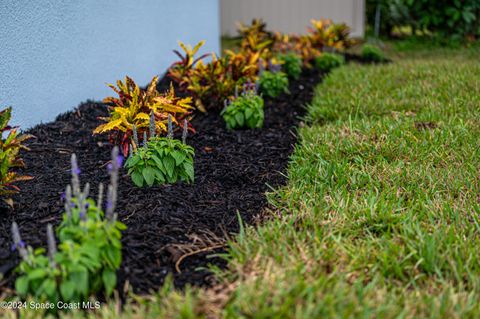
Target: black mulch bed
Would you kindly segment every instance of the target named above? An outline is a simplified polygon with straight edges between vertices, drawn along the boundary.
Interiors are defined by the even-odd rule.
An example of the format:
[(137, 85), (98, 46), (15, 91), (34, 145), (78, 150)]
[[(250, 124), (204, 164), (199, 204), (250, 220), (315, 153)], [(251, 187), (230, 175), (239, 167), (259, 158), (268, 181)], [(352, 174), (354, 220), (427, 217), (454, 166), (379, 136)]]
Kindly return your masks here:
[[(161, 286), (167, 274), (173, 274), (175, 285), (180, 288), (189, 283), (202, 286), (212, 284), (212, 275), (205, 268), (210, 262), (222, 268), (226, 264), (218, 257), (211, 258), (212, 253), (219, 253), (222, 249), (196, 254), (184, 259), (180, 266), (182, 273), (176, 273), (175, 262), (183, 252), (178, 245), (195, 246), (195, 238), (215, 235), (222, 238), (239, 230), (237, 211), (245, 223), (254, 223), (255, 217), (268, 205), (264, 194), (269, 190), (268, 186), (277, 187), (284, 184), (286, 180), (284, 176), (290, 155), (296, 142), (295, 129), (307, 103), (311, 101), (314, 87), (321, 80), (321, 75), (310, 71), (303, 74), (299, 80), (291, 83), (289, 95), (284, 95), (275, 100), (266, 101), (264, 129), (231, 132), (227, 130), (221, 117), (217, 114), (197, 115), (192, 122), (198, 133), (187, 140), (195, 149), (195, 185), (179, 184), (175, 185), (140, 189), (134, 186), (124, 170), (120, 180), (118, 209), (119, 219), (129, 227), (123, 234), (123, 261), (119, 274), (118, 289), (122, 290), (127, 279), (134, 292), (143, 293)], [(13, 269), (19, 260), (16, 252), (12, 254), (10, 229), (12, 221), (17, 221), (24, 240), (33, 247), (46, 246), (46, 223), (58, 224), (61, 220), (62, 210), (61, 194), (69, 182), (70, 155), (73, 151), (78, 155), (82, 182), (91, 182), (93, 194), (97, 193), (98, 182), (108, 183), (108, 175), (105, 165), (109, 160), (111, 148), (105, 136), (92, 136), (92, 131), (99, 123), (96, 117), (107, 115), (105, 105), (98, 103), (86, 102), (73, 111), (60, 115), (54, 122), (38, 125), (27, 132), (38, 137), (27, 144), (32, 150), (23, 154), (27, 168), (26, 172), (36, 179), (21, 184), (22, 191), (14, 197), (15, 203), (14, 210), (0, 210), (0, 273), (4, 273), (4, 279), (0, 281), (0, 293), (13, 286), (14, 278)], [(162, 88), (169, 82), (164, 79), (161, 84)]]

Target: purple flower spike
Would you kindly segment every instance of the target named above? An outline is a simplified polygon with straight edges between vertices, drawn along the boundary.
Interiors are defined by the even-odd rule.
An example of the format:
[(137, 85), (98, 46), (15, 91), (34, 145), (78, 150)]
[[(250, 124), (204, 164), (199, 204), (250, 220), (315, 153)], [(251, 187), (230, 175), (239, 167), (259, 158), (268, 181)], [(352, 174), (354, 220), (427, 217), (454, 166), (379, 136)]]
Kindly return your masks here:
[(108, 171), (110, 172), (111, 171), (113, 167), (112, 163), (108, 163), (107, 168)]
[(80, 191), (80, 183), (79, 178), (80, 170), (78, 166), (77, 159), (75, 154), (72, 154), (71, 158), (71, 162), (72, 182), (72, 186), (73, 196), (76, 197), (79, 195)]
[(65, 192), (62, 192), (60, 199), (61, 197), (61, 201), (65, 201), (66, 197), (66, 196)]
[(55, 258), (55, 254), (57, 253), (57, 250), (53, 228), (51, 224), (47, 224), (47, 233), (48, 251), (48, 255), (51, 267), (54, 268), (56, 265), (54, 258)]
[(19, 244), (12, 243), (11, 247), (11, 251), (13, 252), (17, 250), (17, 248), (22, 249), (24, 249), (26, 246), (25, 242), (22, 240), (21, 240), (17, 243)]
[(19, 253), (23, 260), (27, 260), (28, 258), (28, 253), (24, 246), (26, 246), (22, 239), (16, 222), (14, 222), (13, 221), (11, 230), (14, 244), (15, 244), (15, 248), (18, 249)]
[(121, 155), (118, 155), (117, 158), (117, 166), (120, 167), (122, 166), (124, 159), (125, 158)]
[(87, 208), (88, 209), (90, 205), (88, 202), (85, 204), (85, 208)]
[(112, 169), (110, 173), (110, 183), (108, 187), (107, 194), (107, 204), (105, 212), (105, 218), (110, 221), (112, 221), (114, 216), (114, 212), (117, 199), (118, 175), (119, 164), (118, 158), (119, 156), (118, 147), (114, 147), (112, 150)]
[(79, 219), (84, 219), (85, 217), (85, 213), (84, 212), (80, 212), (79, 217), (81, 218)]

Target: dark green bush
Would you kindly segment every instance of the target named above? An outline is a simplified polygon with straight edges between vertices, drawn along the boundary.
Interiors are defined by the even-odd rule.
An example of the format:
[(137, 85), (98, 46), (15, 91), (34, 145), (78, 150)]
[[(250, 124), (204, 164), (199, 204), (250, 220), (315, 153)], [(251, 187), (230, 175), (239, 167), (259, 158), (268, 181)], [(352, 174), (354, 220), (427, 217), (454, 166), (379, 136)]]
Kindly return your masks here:
[(321, 56), (316, 57), (314, 62), (317, 69), (326, 72), (328, 72), (335, 68), (339, 67), (345, 63), (345, 61), (344, 57), (338, 54), (325, 52), (320, 55)]
[(262, 93), (269, 97), (274, 98), (278, 96), (282, 93), (289, 93), (288, 87), (289, 83), (287, 75), (283, 72), (277, 72), (265, 71), (261, 73), (261, 74), (258, 80), (259, 88)]
[(153, 137), (147, 142), (146, 147), (139, 147), (127, 160), (125, 164), (134, 184), (139, 187), (168, 184), (173, 184), (180, 180), (189, 183), (194, 182), (194, 168), (193, 164), (194, 150), (191, 146), (184, 144), (182, 141), (171, 138), (159, 137)]
[(262, 97), (256, 94), (255, 90), (248, 90), (226, 105), (225, 109), (222, 111), (222, 115), (226, 123), (227, 129), (234, 129), (247, 127), (250, 128), (262, 128), (264, 121), (264, 101)]
[(167, 137), (157, 137), (155, 120), (153, 112), (150, 114), (149, 137), (147, 139), (147, 134), (144, 130), (143, 146), (139, 144), (136, 127), (133, 125), (133, 143), (130, 148), (129, 155), (125, 165), (134, 184), (139, 187), (168, 184), (173, 184), (179, 181), (183, 181), (189, 183), (193, 183), (194, 179), (194, 164), (193, 166), (194, 148), (186, 144), (188, 125), (187, 119), (184, 120), (183, 127), (182, 141), (173, 139), (173, 124), (172, 116), (168, 115)]
[(370, 62), (381, 62), (385, 60), (384, 54), (382, 50), (376, 46), (368, 44), (365, 44), (362, 49), (362, 50), (361, 54), (363, 59)]
[(399, 27), (406, 26), (411, 27), (414, 33), (417, 30), (443, 37), (452, 38), (478, 38), (480, 35), (480, 0), (367, 0), (367, 9), (368, 21), (370, 25), (374, 26), (376, 8), (379, 3), (381, 7), (381, 31), (390, 33), (395, 26)]
[(278, 56), (279, 60), (283, 63), (282, 66), (282, 70), (287, 74), (289, 78), (294, 79), (298, 79), (302, 72), (302, 67), (303, 63), (301, 57), (296, 54), (292, 52), (285, 54), (281, 54)]

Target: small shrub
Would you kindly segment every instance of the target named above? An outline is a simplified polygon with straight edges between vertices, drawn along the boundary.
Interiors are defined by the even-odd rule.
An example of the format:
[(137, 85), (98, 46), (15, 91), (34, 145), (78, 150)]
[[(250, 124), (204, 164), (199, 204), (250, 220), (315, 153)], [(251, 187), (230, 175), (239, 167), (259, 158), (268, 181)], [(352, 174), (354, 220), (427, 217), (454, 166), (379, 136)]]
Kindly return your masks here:
[(120, 267), (121, 259), (121, 231), (127, 227), (118, 221), (114, 212), (117, 194), (118, 169), (121, 164), (118, 160), (118, 148), (115, 147), (112, 153), (112, 163), (110, 169), (111, 180), (108, 190), (105, 214), (101, 208), (103, 200), (103, 186), (99, 185), (99, 194), (97, 202), (88, 197), (90, 187), (88, 182), (81, 191), (78, 175), (79, 171), (75, 155), (72, 155), (72, 184), (67, 186), (65, 197), (65, 211), (61, 225), (57, 229), (57, 234), (60, 242), (57, 248), (52, 225), (47, 225), (48, 254), (42, 247), (34, 250), (25, 244), (21, 239), (17, 224), (12, 223), (12, 231), (14, 246), (18, 251), (23, 260), (16, 269), (19, 274), (15, 283), (16, 292), (23, 298), (31, 296), (42, 302), (79, 302), (87, 300), (92, 295), (102, 290), (108, 298), (111, 294), (116, 285), (116, 270)]
[(287, 75), (283, 72), (277, 72), (265, 71), (261, 73), (261, 74), (258, 80), (259, 90), (264, 94), (269, 97), (274, 98), (278, 96), (282, 93), (289, 93), (288, 87), (289, 83)]
[(401, 30), (410, 30), (412, 36), (419, 33), (438, 39), (444, 44), (454, 44), (459, 40), (473, 41), (478, 39), (480, 35), (480, 2), (477, 0), (464, 0), (460, 1), (442, 0), (424, 0), (420, 1), (404, 0), (367, 0), (367, 14), (370, 25), (375, 20), (375, 16), (378, 4), (381, 9), (381, 18), (380, 30), (382, 35), (392, 36), (394, 32)]
[(345, 63), (345, 61), (344, 57), (338, 54), (330, 53), (322, 53), (321, 55), (315, 58), (315, 67), (319, 70), (323, 71), (324, 72), (328, 72), (335, 68), (339, 67)]
[[(30, 150), (21, 143), (33, 137), (32, 135), (19, 134), (16, 127), (15, 129), (8, 125), (11, 118), (12, 107), (8, 107), (0, 112), (0, 133), (2, 136), (0, 139), (0, 196), (9, 196), (21, 190), (13, 183), (33, 179), (29, 176), (23, 176), (11, 170), (13, 168), (19, 168), (24, 167), (24, 162), (19, 156), (19, 152), (21, 149)], [(9, 205), (13, 205), (12, 199), (7, 197), (5, 200)], [(7, 138), (3, 138), (3, 134), (9, 131)]]
[(143, 146), (133, 145), (131, 153), (125, 164), (134, 184), (139, 187), (168, 184), (173, 184), (180, 180), (189, 183), (193, 183), (194, 179), (194, 168), (193, 164), (194, 148), (186, 144), (186, 133), (187, 135), (186, 125), (184, 125), (183, 137), (182, 141), (173, 139), (172, 125), (170, 121), (169, 126), (169, 133), (167, 137), (157, 137), (153, 131), (148, 142), (144, 142)]
[(298, 79), (300, 76), (302, 72), (302, 59), (296, 54), (292, 52), (285, 54), (281, 54), (277, 57), (282, 64), (282, 70), (287, 74), (289, 78), (294, 79)]
[(361, 54), (362, 58), (367, 61), (372, 62), (381, 62), (385, 60), (384, 54), (382, 50), (376, 46), (370, 45), (371, 44), (367, 44), (363, 46)]
[(254, 85), (246, 84), (241, 95), (236, 97), (230, 102), (226, 100), (225, 107), (222, 113), (222, 115), (228, 129), (236, 129), (245, 127), (252, 128), (260, 128), (263, 126), (264, 118), (264, 102), (262, 97), (257, 94), (256, 89)]
[(138, 85), (130, 78), (126, 77), (125, 82), (117, 81), (118, 88), (109, 83), (109, 86), (118, 94), (119, 98), (111, 97), (105, 98), (103, 102), (109, 104), (110, 117), (100, 118), (108, 123), (100, 125), (94, 130), (94, 134), (110, 132), (110, 141), (116, 145), (120, 145), (124, 155), (128, 155), (128, 147), (133, 137), (133, 126), (135, 126), (140, 134), (149, 129), (150, 113), (153, 112), (155, 117), (155, 124), (159, 132), (167, 132), (167, 120), (170, 115), (175, 123), (181, 122), (190, 112), (194, 108), (190, 105), (192, 101), (190, 97), (184, 98), (177, 98), (172, 85), (170, 90), (162, 94), (157, 91), (156, 86), (158, 81), (158, 77), (153, 78), (146, 90), (140, 89)]

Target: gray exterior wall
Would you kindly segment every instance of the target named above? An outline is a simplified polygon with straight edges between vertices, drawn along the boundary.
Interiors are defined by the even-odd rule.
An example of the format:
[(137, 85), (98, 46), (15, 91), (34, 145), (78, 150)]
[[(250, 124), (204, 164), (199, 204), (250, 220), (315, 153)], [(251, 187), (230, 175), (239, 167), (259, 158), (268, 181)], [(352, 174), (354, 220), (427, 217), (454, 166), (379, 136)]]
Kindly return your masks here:
[(306, 32), (306, 28), (310, 23), (310, 19), (321, 19), (319, 18), (331, 19), (335, 22), (348, 24), (352, 29), (352, 35), (356, 37), (363, 37), (364, 33), (365, 0), (220, 0), (221, 5), (221, 30), (223, 35), (236, 35), (236, 22), (248, 23), (254, 18), (263, 18), (267, 23), (270, 30), (275, 30), (284, 33), (292, 33), (301, 34)]
[(177, 40), (192, 44), (202, 39), (207, 40), (203, 52), (219, 51), (220, 22), (218, 0), (69, 0), (0, 0), (0, 107), (12, 106), (14, 111), (12, 123), (25, 129), (40, 122), (53, 120), (58, 114), (73, 108), (86, 99), (99, 100), (113, 92), (104, 84), (113, 82), (128, 75), (142, 85), (146, 84), (154, 75), (162, 73), (176, 58), (171, 50), (178, 47)]

